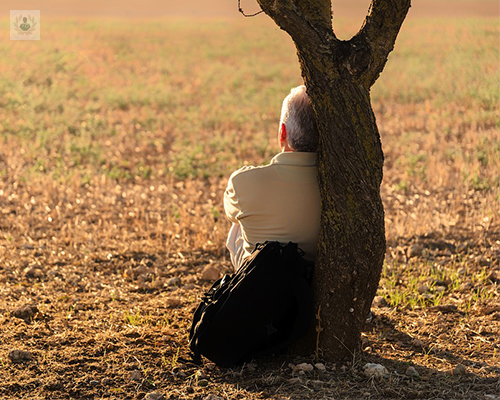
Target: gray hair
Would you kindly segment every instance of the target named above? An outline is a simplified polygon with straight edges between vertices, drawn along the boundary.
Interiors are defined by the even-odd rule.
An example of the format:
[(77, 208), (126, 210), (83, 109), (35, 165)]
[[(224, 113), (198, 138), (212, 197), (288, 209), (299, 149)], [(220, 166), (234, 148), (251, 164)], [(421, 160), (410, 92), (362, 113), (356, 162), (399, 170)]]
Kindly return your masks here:
[(319, 138), (318, 131), (314, 117), (314, 114), (311, 102), (306, 92), (306, 87), (302, 85), (292, 89), (289, 95), (284, 99), (281, 112), (280, 126), (285, 123), (286, 128), (288, 144), (293, 150), (300, 152), (316, 152), (318, 148)]

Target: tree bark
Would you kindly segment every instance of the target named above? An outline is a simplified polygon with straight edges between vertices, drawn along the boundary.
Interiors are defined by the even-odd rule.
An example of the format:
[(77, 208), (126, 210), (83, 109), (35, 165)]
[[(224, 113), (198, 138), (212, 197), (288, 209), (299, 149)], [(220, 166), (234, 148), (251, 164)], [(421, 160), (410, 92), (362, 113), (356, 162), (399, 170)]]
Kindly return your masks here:
[(364, 23), (360, 30), (351, 40), (343, 41), (336, 38), (331, 23), (331, 0), (257, 0), (263, 11), (291, 36), (295, 44), (304, 82), (312, 102), (320, 135), (320, 146), (318, 154), (318, 177), (322, 201), (322, 216), (318, 253), (313, 278), (313, 287), (318, 318), (315, 326), (321, 329), (310, 334), (310, 340), (303, 343), (302, 349), (310, 353), (317, 346), (325, 360), (350, 359), (359, 348), (360, 335), (378, 286), (386, 250), (383, 206), (380, 195), (384, 159), (378, 130), (370, 99), (370, 89), (382, 71), (410, 6), (410, 0), (373, 0)]

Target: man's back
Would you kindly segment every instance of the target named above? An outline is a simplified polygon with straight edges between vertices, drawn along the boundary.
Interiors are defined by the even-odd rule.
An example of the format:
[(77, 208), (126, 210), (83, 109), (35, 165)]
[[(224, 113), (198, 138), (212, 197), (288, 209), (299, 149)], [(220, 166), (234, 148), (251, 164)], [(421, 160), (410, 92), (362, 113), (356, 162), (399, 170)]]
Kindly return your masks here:
[(244, 257), (248, 256), (252, 251), (257, 243), (263, 243), (267, 241), (278, 241), (285, 244), (291, 241), (297, 243), (305, 253), (305, 258), (311, 261), (315, 259), (320, 226), (321, 203), (317, 180), (315, 160), (317, 153), (303, 152), (283, 152), (274, 157), (270, 164), (262, 167), (244, 167), (237, 171), (230, 177), (224, 197), (224, 203), (226, 214), (231, 221), (240, 225), (243, 239)]

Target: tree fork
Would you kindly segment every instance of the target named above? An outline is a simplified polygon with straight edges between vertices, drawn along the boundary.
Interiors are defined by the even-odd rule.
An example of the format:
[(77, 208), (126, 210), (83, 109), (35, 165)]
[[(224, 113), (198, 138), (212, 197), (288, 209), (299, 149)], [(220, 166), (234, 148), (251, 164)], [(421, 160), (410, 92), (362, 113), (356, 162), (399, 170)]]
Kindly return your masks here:
[[(290, 35), (295, 44), (304, 82), (312, 102), (320, 135), (320, 146), (318, 154), (318, 178), (322, 201), (321, 227), (317, 259), (313, 279), (316, 309), (322, 322), (317, 344), (326, 360), (350, 359), (359, 348), (360, 335), (378, 286), (386, 250), (384, 216), (380, 192), (383, 170), (383, 154), (378, 130), (370, 99), (370, 89), (382, 71), (393, 48), (397, 35), (410, 7), (410, 0), (372, 0), (368, 14), (359, 32), (349, 41), (338, 40), (332, 29), (331, 0), (257, 0), (263, 11)], [(309, 336), (296, 349), (311, 354), (315, 348), (317, 333), (313, 327)]]

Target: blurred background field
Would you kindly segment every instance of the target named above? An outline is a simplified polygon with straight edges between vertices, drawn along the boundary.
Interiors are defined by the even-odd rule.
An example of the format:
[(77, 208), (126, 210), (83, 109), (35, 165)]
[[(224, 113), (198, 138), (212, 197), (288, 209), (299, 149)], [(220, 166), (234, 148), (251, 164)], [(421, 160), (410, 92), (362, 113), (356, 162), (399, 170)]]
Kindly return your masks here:
[[(277, 150), (275, 136), (281, 101), (291, 87), (302, 81), (291, 41), (267, 19), (250, 20), (244, 19), (124, 21), (120, 20), (61, 20), (45, 23), (41, 42), (1, 42), (2, 52), (8, 55), (0, 65), (1, 91), (2, 172), (5, 196), (9, 196), (14, 184), (45, 188), (45, 183), (63, 188), (69, 182), (83, 193), (104, 186), (160, 186), (187, 179), (197, 185), (217, 185), (216, 196), (208, 199), (193, 197), (188, 202), (213, 201), (213, 214), (221, 214), (220, 201), (224, 177), (243, 164), (259, 164), (267, 162)], [(469, 211), (476, 220), (465, 220), (470, 226), (495, 215), (498, 210), (499, 164), (498, 109), (499, 95), (498, 20), (484, 18), (454, 19), (416, 19), (406, 23), (385, 71), (373, 90), (373, 101), (386, 155), (384, 193), (431, 192), (426, 197), (454, 193), (454, 200), (462, 203), (462, 196), (479, 190), (484, 204)], [(458, 217), (458, 210), (440, 206), (437, 198), (430, 205), (433, 211), (424, 225), (421, 217), (392, 226), (392, 221), (403, 218), (397, 211), (387, 211), (389, 235), (409, 235), (451, 225)], [(170, 220), (171, 210), (146, 207), (158, 217), (150, 219), (150, 224)], [(213, 233), (213, 221), (201, 225), (207, 229), (206, 238), (221, 247)], [(64, 206), (57, 220), (64, 225), (69, 223)], [(421, 206), (418, 201), (412, 208), (416, 216)], [(194, 203), (186, 204), (186, 212), (194, 209)], [(148, 205), (142, 199), (135, 207)], [(343, 31), (344, 24), (338, 24), (337, 31)], [(96, 231), (106, 235), (110, 229)], [(103, 223), (115, 223), (106, 217)]]
[[(18, 340), (27, 340), (40, 360), (36, 367), (48, 374), (59, 371), (60, 385), (48, 390), (45, 382), (26, 386), (22, 379), (33, 379), (33, 368), (21, 375), (15, 364), (2, 367), (12, 381), (2, 394), (34, 392), (41, 398), (52, 389), (54, 398), (72, 389), (77, 397), (110, 389), (84, 382), (76, 390), (68, 381), (76, 370), (55, 363), (56, 357), (78, 357), (86, 334), (95, 339), (87, 349), (102, 346), (115, 336), (116, 358), (129, 350), (117, 343), (127, 329), (156, 344), (150, 350), (138, 350), (144, 343), (131, 343), (152, 366), (151, 379), (160, 387), (187, 387), (187, 382), (164, 374), (176, 366), (156, 361), (155, 356), (173, 359), (185, 345), (189, 314), (206, 285), (200, 276), (207, 263), (223, 272), (230, 269), (224, 247), (228, 223), (223, 216), (222, 195), (229, 173), (245, 164), (263, 165), (277, 152), (276, 134), (281, 102), (291, 87), (302, 83), (292, 41), (264, 15), (246, 19), (238, 15), (235, 2), (221, 1), (212, 3), (142, 2), (138, 3), (87, 2), (85, 7), (69, 2), (46, 1), (42, 7), (31, 1), (3, 3), (0, 9), (0, 169), (0, 292), (2, 298), (0, 324), (5, 331), (0, 357), (6, 363), (8, 350)], [(386, 157), (382, 194), (385, 206), (388, 244), (387, 261), (380, 287), (380, 315), (398, 325), (411, 340), (429, 341), (413, 359), (434, 379), (460, 361), (490, 390), (498, 378), (500, 307), (498, 284), (500, 277), (500, 146), (499, 77), (500, 69), (498, 3), (494, 1), (460, 2), (415, 0), (386, 68), (371, 94)], [(8, 8), (41, 9), (41, 41), (8, 41)], [(339, 2), (334, 30), (345, 39), (356, 31), (369, 2)], [(366, 337), (372, 356), (393, 360), (407, 360), (404, 345), (392, 344), (376, 330)], [(122, 371), (139, 367), (117, 365), (110, 366), (97, 362), (100, 376), (109, 376), (119, 393), (132, 390)], [(11, 310), (28, 303), (39, 304), (32, 325), (20, 327)], [(75, 336), (69, 343), (44, 350), (55, 335)], [(455, 354), (430, 357), (430, 348)], [(96, 318), (104, 318), (103, 326), (90, 327)], [(163, 350), (157, 350), (156, 341), (166, 337)], [(452, 315), (437, 312), (445, 305), (450, 307)], [(464, 326), (478, 334), (463, 337)], [(383, 390), (403, 390), (393, 382)], [(447, 326), (447, 332), (435, 332), (436, 325)], [(247, 12), (257, 5), (242, 3)], [(445, 381), (448, 389), (458, 382)]]

